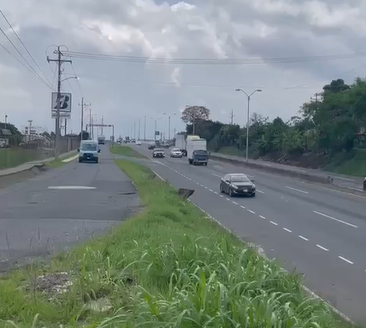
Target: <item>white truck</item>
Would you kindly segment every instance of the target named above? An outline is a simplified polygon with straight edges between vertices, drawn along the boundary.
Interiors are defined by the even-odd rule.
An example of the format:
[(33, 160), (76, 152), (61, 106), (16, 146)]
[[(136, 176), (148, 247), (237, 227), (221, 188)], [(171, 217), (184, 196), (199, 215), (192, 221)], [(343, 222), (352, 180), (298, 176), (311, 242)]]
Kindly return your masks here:
[(207, 142), (206, 140), (202, 138), (196, 139), (195, 138), (191, 139), (187, 138), (186, 142), (187, 146), (187, 156), (189, 164), (198, 165), (205, 165), (207, 166), (208, 161)]
[(105, 144), (105, 136), (101, 135), (99, 136), (98, 137), (98, 144)]
[(176, 134), (175, 139), (175, 147), (179, 149), (185, 157), (186, 155), (186, 136), (183, 134)]

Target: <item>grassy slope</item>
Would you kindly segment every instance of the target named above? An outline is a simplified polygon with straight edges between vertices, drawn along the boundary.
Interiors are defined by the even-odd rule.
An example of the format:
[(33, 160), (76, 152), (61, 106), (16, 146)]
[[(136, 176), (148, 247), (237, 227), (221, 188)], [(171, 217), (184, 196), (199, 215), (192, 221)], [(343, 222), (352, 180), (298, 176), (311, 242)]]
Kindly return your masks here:
[[(207, 219), (192, 205), (179, 199), (174, 190), (165, 183), (155, 178), (151, 171), (140, 165), (119, 159), (116, 164), (127, 173), (138, 187), (145, 209), (141, 214), (125, 223), (106, 236), (80, 246), (69, 253), (60, 255), (54, 259), (49, 267), (30, 267), (25, 270), (16, 272), (0, 282), (0, 319), (12, 319), (20, 327), (28, 327), (38, 312), (38, 326), (56, 327), (56, 323), (63, 323), (70, 327), (198, 327), (234, 327), (239, 321), (242, 327), (333, 327), (340, 327), (323, 304), (306, 298), (303, 294), (297, 277), (284, 274), (275, 264), (265, 261), (252, 250), (244, 247), (241, 241), (232, 236)], [(60, 270), (74, 272), (75, 282), (72, 290), (50, 302), (28, 283), (43, 271), (56, 272)], [(86, 309), (84, 305), (88, 299), (108, 297), (114, 309), (104, 314), (97, 314)], [(95, 325), (107, 317), (110, 325)], [(30, 291), (18, 287), (30, 285)]]
[[(341, 174), (353, 176), (366, 176), (366, 150), (358, 149), (352, 153), (346, 154), (339, 154), (333, 157), (330, 163), (322, 168), (326, 171)], [(240, 151), (235, 147), (223, 147), (219, 152), (223, 154), (235, 156), (245, 156), (245, 151)]]
[(145, 156), (139, 153), (130, 147), (129, 146), (115, 145), (111, 147), (110, 146), (110, 150), (113, 154), (120, 155), (129, 157), (142, 158), (146, 158)]

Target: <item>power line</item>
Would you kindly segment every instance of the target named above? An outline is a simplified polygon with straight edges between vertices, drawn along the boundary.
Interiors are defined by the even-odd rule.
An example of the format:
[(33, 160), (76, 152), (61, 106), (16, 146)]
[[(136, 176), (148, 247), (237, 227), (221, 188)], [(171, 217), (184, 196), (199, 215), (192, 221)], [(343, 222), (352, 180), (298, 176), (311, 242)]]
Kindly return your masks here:
[(12, 57), (16, 60), (19, 62), (17, 63), (19, 63), (31, 73), (33, 74), (33, 72), (22, 62), (3, 45), (0, 42), (0, 47), (4, 50)]
[(43, 71), (25, 45), (19, 36), (14, 29), (12, 25), (7, 18), (1, 9), (0, 8), (0, 13), (3, 17), (15, 35), (24, 48), (27, 52), (29, 56), (30, 56), (32, 60), (36, 65), (49, 84), (52, 85), (52, 84), (44, 73)]
[(0, 31), (7, 39), (13, 47), (17, 52), (23, 59), (29, 67), (30, 68), (32, 73), (36, 75), (42, 82), (43, 83), (52, 90), (53, 90), (52, 85), (50, 85), (46, 82), (44, 80), (35, 70), (30, 64), (27, 60), (22, 54), (19, 50), (14, 44), (3, 30), (0, 26)]
[(104, 54), (100, 54), (81, 52), (67, 51), (66, 53), (71, 57), (85, 59), (104, 61), (116, 61), (120, 62), (137, 63), (168, 64), (193, 65), (266, 65), (270, 63), (275, 64), (307, 63), (322, 61), (337, 60), (354, 58), (366, 56), (366, 52), (347, 54), (321, 55), (294, 57), (270, 57), (252, 58), (230, 59), (213, 59), (205, 58), (207, 59), (191, 58), (165, 58), (159, 57), (153, 58), (147, 57), (131, 56)]

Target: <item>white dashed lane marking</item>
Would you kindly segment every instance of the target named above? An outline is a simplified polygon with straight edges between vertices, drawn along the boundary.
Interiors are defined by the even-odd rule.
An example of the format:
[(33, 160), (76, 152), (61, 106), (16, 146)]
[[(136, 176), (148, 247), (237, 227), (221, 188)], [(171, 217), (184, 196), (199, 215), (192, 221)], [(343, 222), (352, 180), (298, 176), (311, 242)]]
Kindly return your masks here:
[[(257, 215), (264, 220), (268, 219), (265, 216), (258, 214), (254, 211), (246, 208), (246, 207), (234, 201), (229, 197), (227, 197), (222, 194), (207, 187), (185, 175), (173, 169), (168, 166), (165, 166), (195, 184), (216, 195), (218, 195), (222, 198), (224, 198), (229, 201), (234, 205), (240, 206), (242, 209), (247, 211), (254, 215)], [(316, 211), (312, 211), (316, 214), (337, 222), (354, 228), (358, 228), (357, 226), (345, 221), (335, 218), (323, 213)], [(342, 256), (338, 255), (339, 259), (349, 264), (354, 264), (354, 262)], [(288, 189), (293, 190), (301, 193), (308, 194), (308, 192), (288, 186), (285, 187)], [(315, 244), (316, 247), (325, 252), (329, 252), (329, 249), (319, 244)], [(282, 227), (282, 230), (288, 233), (293, 233), (293, 231), (285, 227)], [(297, 236), (304, 241), (308, 242), (309, 239), (301, 235)], [(280, 226), (277, 222), (269, 220), (268, 222), (275, 226)], [(257, 192), (265, 194), (263, 191), (257, 190)], [(213, 175), (221, 178), (222, 177), (216, 174), (213, 174)]]
[(346, 258), (341, 256), (338, 256), (338, 258), (348, 263), (349, 264), (353, 264), (355, 263)]

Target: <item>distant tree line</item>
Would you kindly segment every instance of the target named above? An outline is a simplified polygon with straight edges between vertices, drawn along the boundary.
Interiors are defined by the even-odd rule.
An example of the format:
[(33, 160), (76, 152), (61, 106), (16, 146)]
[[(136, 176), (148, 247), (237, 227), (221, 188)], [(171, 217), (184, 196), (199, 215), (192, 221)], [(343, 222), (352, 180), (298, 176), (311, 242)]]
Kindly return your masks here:
[[(255, 158), (272, 154), (300, 154), (311, 153), (329, 157), (341, 152), (347, 153), (357, 149), (366, 147), (365, 131), (366, 125), (366, 79), (356, 78), (352, 85), (348, 85), (341, 79), (334, 80), (329, 84), (325, 85), (320, 93), (316, 94), (315, 98), (303, 104), (297, 116), (293, 117), (285, 123), (282, 118), (278, 117), (271, 121), (267, 118), (255, 113), (251, 115), (249, 134), (249, 154)], [(197, 134), (206, 139), (212, 151), (219, 151), (225, 147), (234, 147), (240, 152), (245, 152), (246, 128), (242, 128), (238, 125), (232, 125), (210, 120), (210, 110), (202, 106), (187, 106), (182, 115), (182, 119), (186, 124), (186, 134)]]

